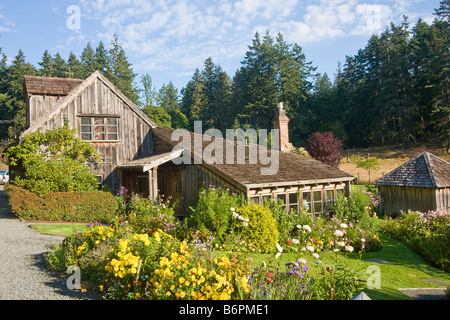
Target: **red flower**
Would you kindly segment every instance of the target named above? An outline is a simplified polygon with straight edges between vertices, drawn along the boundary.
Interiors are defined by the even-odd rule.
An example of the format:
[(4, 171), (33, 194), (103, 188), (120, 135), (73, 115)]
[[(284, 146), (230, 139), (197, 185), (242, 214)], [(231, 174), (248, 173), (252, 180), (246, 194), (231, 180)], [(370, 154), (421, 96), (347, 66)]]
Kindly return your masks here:
[(291, 241), (287, 241), (289, 242), (286, 244), (290, 245)]

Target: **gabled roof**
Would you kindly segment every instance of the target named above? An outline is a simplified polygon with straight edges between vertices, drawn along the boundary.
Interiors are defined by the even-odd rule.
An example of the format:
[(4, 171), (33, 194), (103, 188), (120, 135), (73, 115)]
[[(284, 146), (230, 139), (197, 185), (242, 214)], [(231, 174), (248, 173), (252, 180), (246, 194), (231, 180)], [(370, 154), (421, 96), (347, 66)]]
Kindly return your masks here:
[(51, 77), (29, 76), (24, 76), (24, 92), (31, 94), (61, 95), (65, 96), (69, 94), (69, 93), (83, 82), (83, 79), (61, 78)]
[[(191, 138), (191, 150), (194, 150), (193, 157), (201, 157), (204, 161), (203, 165), (222, 176), (225, 176), (235, 182), (247, 188), (294, 185), (321, 183), (336, 181), (353, 181), (355, 177), (338, 169), (327, 165), (319, 161), (306, 157), (294, 152), (283, 152), (258, 145), (258, 155), (261, 149), (270, 156), (273, 153), (278, 153), (279, 165), (276, 174), (266, 175), (261, 174), (261, 168), (270, 167), (270, 164), (262, 164), (258, 159), (258, 163), (252, 164), (249, 157), (249, 145), (242, 142), (233, 141), (217, 137), (223, 145), (223, 158), (222, 164), (213, 163), (213, 159), (209, 159), (200, 153), (213, 142), (202, 138), (205, 136), (197, 133), (190, 132)], [(227, 164), (225, 159), (226, 155), (227, 145), (235, 150), (234, 154), (236, 159), (238, 147), (244, 145), (246, 149), (244, 164), (238, 164), (236, 161), (232, 164)], [(156, 139), (160, 139), (170, 145), (175, 146), (180, 142), (171, 140), (171, 134), (175, 130), (161, 127), (151, 128)], [(193, 144), (195, 138), (202, 140), (202, 150), (195, 149)]]
[[(95, 81), (95, 79), (99, 79), (127, 104), (139, 117), (151, 127), (155, 127), (156, 125), (153, 121), (148, 118), (148, 116), (131, 101), (113, 84), (104, 76), (102, 75), (100, 71), (96, 71), (86, 79), (79, 82), (77, 86), (74, 86), (72, 90), (62, 99), (56, 104), (50, 112), (45, 115), (38, 120), (26, 130), (21, 134), (24, 135), (31, 132), (36, 130), (42, 126), (51, 118), (56, 114), (58, 110), (62, 108), (78, 96), (81, 92)], [(39, 79), (33, 79), (36, 81), (44, 81), (44, 83), (50, 83), (58, 78), (48, 78), (51, 80), (47, 81), (42, 77)], [(75, 81), (71, 83), (75, 85)], [(60, 82), (63, 83), (64, 81)]]
[(400, 166), (376, 181), (375, 184), (380, 185), (406, 186), (417, 187), (441, 188), (450, 186), (450, 163), (428, 152), (425, 152)]

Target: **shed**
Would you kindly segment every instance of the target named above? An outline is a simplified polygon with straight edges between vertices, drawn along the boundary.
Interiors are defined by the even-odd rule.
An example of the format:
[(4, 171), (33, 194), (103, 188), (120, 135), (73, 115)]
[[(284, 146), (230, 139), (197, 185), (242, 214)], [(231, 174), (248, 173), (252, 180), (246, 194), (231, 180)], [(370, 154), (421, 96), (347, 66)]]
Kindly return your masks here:
[(399, 215), (401, 211), (405, 212), (409, 210), (425, 212), (432, 210), (448, 209), (450, 206), (450, 163), (428, 152), (424, 152), (385, 175), (378, 179), (375, 183), (378, 187), (379, 193), (383, 200), (382, 207), (382, 211), (388, 215)]

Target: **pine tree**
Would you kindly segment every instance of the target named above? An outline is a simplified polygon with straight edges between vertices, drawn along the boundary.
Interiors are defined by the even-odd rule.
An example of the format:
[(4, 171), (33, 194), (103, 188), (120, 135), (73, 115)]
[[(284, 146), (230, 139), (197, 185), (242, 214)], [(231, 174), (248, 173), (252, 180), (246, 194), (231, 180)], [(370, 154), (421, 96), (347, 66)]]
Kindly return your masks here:
[(194, 130), (194, 121), (202, 121), (203, 117), (203, 113), (205, 108), (206, 101), (204, 96), (205, 86), (199, 69), (196, 69), (191, 79), (186, 86), (181, 92), (182, 97), (180, 105), (180, 110), (187, 118), (189, 122), (189, 126), (190, 130)]
[(52, 76), (60, 78), (66, 78), (68, 75), (67, 63), (61, 56), (58, 52), (57, 52), (54, 57), (52, 63), (52, 68), (53, 72)]
[(105, 47), (102, 41), (100, 41), (95, 51), (94, 60), (94, 66), (95, 70), (101, 71), (106, 77), (110, 76), (111, 72), (109, 62), (108, 52)]
[(68, 58), (67, 63), (67, 73), (69, 78), (74, 78), (76, 79), (83, 78), (83, 71), (81, 63), (75, 54), (71, 51)]
[(135, 87), (134, 82), (136, 75), (133, 71), (131, 64), (129, 63), (124, 50), (119, 44), (118, 36), (115, 34), (111, 44), (113, 45), (109, 52), (110, 64), (110, 74), (108, 78), (135, 104), (139, 104), (139, 90)]
[(83, 50), (80, 57), (80, 60), (83, 72), (82, 71), (81, 78), (85, 79), (90, 76), (95, 70), (96, 65), (95, 64), (95, 53), (90, 42), (88, 42), (86, 46)]
[(54, 75), (53, 64), (53, 59), (51, 55), (49, 54), (48, 50), (45, 50), (40, 63), (39, 61), (38, 63), (41, 67), (38, 72), (39, 75), (42, 76), (46, 77), (50, 77)]
[(9, 137), (18, 137), (20, 132), (25, 128), (25, 120), (24, 118), (26, 114), (25, 103), (23, 100), (23, 81), (25, 75), (36, 75), (37, 72), (33, 65), (25, 61), (25, 56), (22, 50), (19, 50), (18, 54), (12, 62), (10, 66), (6, 69), (5, 86), (4, 90), (5, 90), (7, 96), (4, 96), (2, 100), (3, 104), (2, 109), (6, 114), (1, 116), (10, 119), (22, 119), (17, 122), (15, 126), (9, 126)]

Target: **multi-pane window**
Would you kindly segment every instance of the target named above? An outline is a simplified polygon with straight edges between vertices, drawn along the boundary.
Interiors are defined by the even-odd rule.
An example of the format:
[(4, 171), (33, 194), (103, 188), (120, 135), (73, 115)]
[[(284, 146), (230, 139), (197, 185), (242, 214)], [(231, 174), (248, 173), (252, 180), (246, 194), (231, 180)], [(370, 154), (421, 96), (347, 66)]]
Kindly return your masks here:
[(298, 212), (298, 195), (295, 191), (294, 193), (289, 193), (289, 207), (288, 211), (291, 212), (293, 210), (294, 212)]
[(259, 204), (259, 196), (251, 196), (250, 199), (251, 202), (257, 204)]
[(277, 197), (277, 202), (279, 203), (281, 199), (281, 203), (282, 201), (281, 207), (284, 209), (286, 209), (287, 205), (287, 201), (286, 194), (278, 194)]
[(83, 140), (98, 141), (118, 141), (118, 118), (90, 117), (82, 117), (80, 122), (81, 132), (81, 137)]
[(302, 205), (303, 209), (308, 210), (311, 214), (312, 210), (311, 193), (310, 191), (309, 191), (304, 191), (302, 194)]
[(322, 191), (320, 190), (316, 190), (318, 191), (313, 191), (314, 209), (314, 214), (317, 214), (322, 213)]
[(334, 189), (330, 189), (332, 190), (326, 190), (326, 195), (327, 207), (333, 206), (335, 203), (335, 194)]
[(262, 200), (262, 204), (264, 204), (268, 203), (271, 199), (271, 195), (263, 195), (261, 196)]

